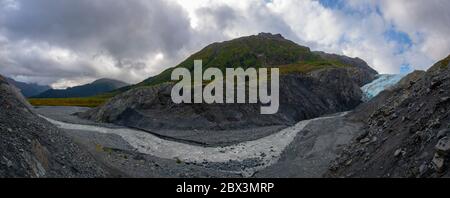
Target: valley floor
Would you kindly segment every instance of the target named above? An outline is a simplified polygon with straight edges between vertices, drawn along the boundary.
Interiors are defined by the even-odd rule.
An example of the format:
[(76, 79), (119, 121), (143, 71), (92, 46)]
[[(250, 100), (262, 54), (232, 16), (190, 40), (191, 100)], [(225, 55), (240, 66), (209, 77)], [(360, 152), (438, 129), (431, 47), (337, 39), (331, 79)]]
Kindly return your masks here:
[[(362, 124), (353, 122), (346, 118), (347, 112), (299, 122), (295, 126), (280, 128), (261, 128), (253, 129), (243, 134), (251, 134), (256, 131), (260, 135), (253, 138), (246, 137), (236, 137), (239, 131), (229, 132), (221, 131), (222, 137), (215, 139), (228, 138), (234, 141), (222, 145), (209, 141), (203, 141), (211, 144), (198, 144), (198, 141), (188, 141), (181, 139), (162, 137), (146, 132), (122, 127), (110, 124), (102, 124), (80, 119), (72, 114), (87, 110), (87, 108), (77, 107), (41, 107), (34, 109), (43, 117), (63, 130), (67, 135), (83, 146), (98, 160), (113, 171), (117, 177), (284, 177), (321, 177), (328, 169), (330, 163), (334, 160), (341, 149), (360, 133)], [(273, 134), (273, 130), (279, 130)]]

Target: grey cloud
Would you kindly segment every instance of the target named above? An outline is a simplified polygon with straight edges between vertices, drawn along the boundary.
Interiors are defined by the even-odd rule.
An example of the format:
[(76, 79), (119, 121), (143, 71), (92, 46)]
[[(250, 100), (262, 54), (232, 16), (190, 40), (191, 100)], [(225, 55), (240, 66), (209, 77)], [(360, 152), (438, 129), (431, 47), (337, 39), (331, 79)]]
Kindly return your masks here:
[(450, 1), (446, 0), (429, 0), (425, 2), (419, 1), (401, 0), (393, 1), (389, 1), (383, 0), (381, 4), (384, 13), (387, 18), (394, 21), (397, 25), (410, 31), (417, 30), (427, 30), (434, 31), (442, 33), (450, 33), (450, 28), (449, 24), (450, 20), (450, 14), (449, 10), (450, 6)]
[(61, 78), (70, 78), (77, 77), (81, 76), (85, 78), (94, 78), (98, 73), (90, 63), (83, 60), (79, 60), (73, 63), (68, 63), (61, 67), (61, 63), (47, 57), (42, 56), (38, 53), (30, 53), (19, 51), (14, 51), (19, 49), (12, 49), (11, 53), (7, 60), (0, 57), (0, 62), (2, 73), (15, 76), (34, 77), (40, 77), (48, 80), (45, 82), (38, 82), (44, 84), (49, 84), (54, 82)]
[[(48, 45), (67, 49), (81, 57), (94, 57), (99, 54), (113, 58), (116, 62), (115, 66), (124, 70), (131, 68), (139, 70), (146, 67), (145, 62), (146, 58), (158, 53), (162, 53), (169, 59), (179, 59), (179, 50), (184, 48), (193, 35), (187, 13), (177, 4), (160, 0), (154, 0), (150, 1), (142, 0), (125, 1), (121, 0), (87, 0), (65, 1), (43, 0), (15, 0), (18, 9), (11, 9), (11, 0), (0, 0), (0, 39), (2, 35), (7, 38), (7, 46), (14, 46), (26, 41), (32, 45)], [(8, 49), (8, 57), (0, 56), (0, 71), (9, 75), (17, 75), (42, 76), (53, 75), (56, 82), (59, 78), (85, 76), (89, 77), (102, 76), (102, 72), (100, 66), (93, 65), (83, 58), (72, 65), (66, 65), (35, 55), (24, 53), (20, 50), (13, 49), (2, 46), (3, 50)]]
[[(415, 65), (428, 65), (430, 53), (434, 51), (448, 53), (446, 49), (450, 49), (450, 41), (447, 37), (450, 32), (449, 0), (431, 0), (426, 2), (403, 0), (381, 2), (377, 1), (348, 1), (366, 12), (365, 6), (374, 7), (379, 6), (383, 18), (375, 19), (368, 17), (357, 18), (331, 9), (332, 15), (317, 15), (322, 18), (315, 18), (317, 10), (307, 10), (308, 1), (273, 1), (273, 6), (285, 4), (280, 12), (260, 1), (244, 1), (252, 6), (236, 6), (229, 1), (197, 6), (193, 12), (189, 9), (185, 0), (129, 0), (0, 0), (0, 73), (12, 76), (21, 76), (39, 80), (43, 83), (52, 83), (62, 79), (70, 80), (84, 78), (112, 77), (131, 82), (137, 82), (181, 61), (193, 52), (199, 50), (210, 43), (261, 32), (281, 33), (287, 38), (314, 49), (346, 53), (363, 58), (387, 71), (386, 67), (392, 67), (400, 62), (407, 62), (416, 57)], [(414, 41), (413, 48), (403, 54), (395, 55), (395, 47), (384, 41), (382, 35), (373, 30), (374, 26), (384, 28), (383, 23), (392, 24), (401, 31), (408, 33)], [(76, 55), (77, 59), (69, 61), (60, 61), (45, 51), (52, 48), (67, 50)], [(343, 38), (349, 37), (349, 41), (341, 42), (330, 39), (329, 43), (323, 42), (321, 37), (304, 38), (307, 34), (315, 31), (326, 36), (343, 34)], [(332, 17), (338, 17), (341, 24), (326, 24), (322, 30), (314, 28), (308, 30), (305, 24), (327, 22)], [(195, 15), (198, 27), (192, 29), (188, 12)], [(164, 54), (164, 59), (157, 61), (153, 60), (159, 52)], [(30, 48), (37, 48), (38, 53), (26, 51)], [(309, 9), (319, 9), (310, 4)], [(307, 6), (304, 10), (297, 6)], [(416, 34), (424, 38), (414, 38)], [(107, 59), (106, 63), (100, 60)]]
[(204, 7), (197, 10), (196, 13), (202, 18), (206, 17), (210, 17), (214, 20), (210, 21), (218, 28), (224, 29), (227, 27), (238, 17), (236, 12), (230, 7), (225, 5), (220, 5), (222, 6), (214, 7)]
[(87, 0), (65, 1), (43, 0), (19, 0), (20, 9), (8, 11), (2, 22), (2, 26), (7, 30), (7, 36), (12, 39), (27, 39), (47, 42), (53, 45), (74, 48), (79, 51), (83, 51), (92, 47), (105, 50), (118, 59), (140, 57), (152, 51), (161, 51), (169, 54), (183, 46), (185, 42), (190, 36), (190, 24), (182, 9), (175, 5), (159, 0), (150, 1), (138, 0), (129, 1), (115, 0)]
[(266, 6), (266, 4), (257, 4), (252, 9), (248, 9), (243, 12), (227, 5), (222, 5), (215, 7), (205, 7), (198, 9), (196, 13), (198, 17), (204, 20), (208, 18), (211, 18), (208, 25), (217, 31), (216, 35), (222, 33), (227, 30), (234, 29), (247, 31), (247, 28), (253, 28), (251, 34), (255, 34), (263, 32), (279, 33), (290, 39), (298, 41), (300, 40), (287, 23), (278, 15), (270, 11)]

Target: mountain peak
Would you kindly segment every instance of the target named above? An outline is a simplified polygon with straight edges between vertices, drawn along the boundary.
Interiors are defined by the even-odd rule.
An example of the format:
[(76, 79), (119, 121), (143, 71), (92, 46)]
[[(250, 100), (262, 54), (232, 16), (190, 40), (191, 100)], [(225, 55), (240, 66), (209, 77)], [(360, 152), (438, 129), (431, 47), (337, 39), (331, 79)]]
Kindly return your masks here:
[(264, 38), (277, 39), (286, 39), (280, 34), (275, 34), (262, 32), (260, 33), (256, 36)]
[(209, 45), (192, 55), (175, 67), (168, 69), (156, 76), (150, 77), (137, 85), (142, 86), (154, 85), (170, 81), (171, 71), (175, 68), (183, 67), (193, 71), (194, 60), (202, 60), (204, 69), (212, 67), (218, 68), (222, 70), (229, 68), (241, 67), (245, 69), (251, 67), (257, 68), (264, 67), (275, 67), (280, 68), (281, 73), (285, 74), (289, 73), (298, 72), (308, 73), (308, 72), (325, 68), (341, 67), (354, 66), (352, 67), (366, 68), (369, 73), (378, 73), (364, 62), (349, 57), (329, 54), (322, 52), (312, 52), (310, 47), (302, 46), (290, 40), (286, 39), (280, 34), (263, 33), (256, 35), (247, 36)]

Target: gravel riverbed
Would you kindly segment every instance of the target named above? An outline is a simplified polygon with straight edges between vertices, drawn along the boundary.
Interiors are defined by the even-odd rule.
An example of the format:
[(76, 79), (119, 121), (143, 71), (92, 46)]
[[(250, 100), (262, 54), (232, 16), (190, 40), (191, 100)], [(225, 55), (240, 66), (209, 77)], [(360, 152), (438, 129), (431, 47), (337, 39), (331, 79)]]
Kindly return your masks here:
[[(258, 139), (236, 143), (232, 145), (221, 145), (208, 146), (182, 141), (160, 137), (147, 132), (109, 124), (102, 124), (80, 119), (72, 114), (88, 109), (77, 107), (40, 107), (34, 109), (49, 121), (60, 128), (77, 142), (83, 145), (99, 160), (105, 165), (117, 170), (118, 174), (124, 177), (261, 177), (319, 177), (325, 173), (330, 162), (334, 159), (341, 146), (346, 144), (358, 134), (361, 125), (346, 120), (344, 113), (308, 120), (302, 121), (293, 126), (282, 129), (278, 132)], [(256, 130), (265, 130), (263, 127)], [(235, 134), (231, 133), (227, 135), (233, 136)]]

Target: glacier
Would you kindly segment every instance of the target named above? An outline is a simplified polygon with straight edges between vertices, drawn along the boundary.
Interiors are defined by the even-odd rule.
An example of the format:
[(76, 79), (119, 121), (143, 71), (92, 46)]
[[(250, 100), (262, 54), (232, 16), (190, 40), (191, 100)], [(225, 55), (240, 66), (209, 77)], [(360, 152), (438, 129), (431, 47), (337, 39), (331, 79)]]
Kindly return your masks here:
[(406, 74), (379, 74), (376, 79), (370, 83), (363, 86), (361, 89), (363, 93), (362, 101), (365, 102), (369, 101), (376, 96), (386, 89), (387, 89), (397, 84)]

